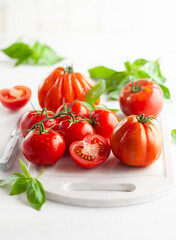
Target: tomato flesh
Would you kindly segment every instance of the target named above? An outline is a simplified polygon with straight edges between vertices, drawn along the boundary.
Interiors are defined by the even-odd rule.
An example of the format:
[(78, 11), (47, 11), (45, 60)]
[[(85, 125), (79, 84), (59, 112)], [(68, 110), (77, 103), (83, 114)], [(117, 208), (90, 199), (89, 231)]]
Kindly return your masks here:
[(11, 89), (2, 89), (0, 92), (0, 100), (3, 105), (7, 108), (11, 110), (17, 110), (21, 108), (25, 105), (26, 105), (29, 100), (31, 96), (31, 91), (28, 87), (24, 86), (15, 86)]
[(110, 148), (109, 144), (107, 140), (101, 136), (96, 134), (92, 134), (94, 135), (89, 135), (84, 138), (83, 141), (77, 141), (72, 143), (69, 149), (72, 159), (80, 166), (86, 168), (93, 168), (99, 165), (108, 159), (110, 152)]

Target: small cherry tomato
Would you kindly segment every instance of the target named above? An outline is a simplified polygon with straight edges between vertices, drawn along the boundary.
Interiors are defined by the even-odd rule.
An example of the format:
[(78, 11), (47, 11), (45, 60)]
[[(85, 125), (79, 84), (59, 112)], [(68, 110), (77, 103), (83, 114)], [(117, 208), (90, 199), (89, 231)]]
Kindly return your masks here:
[[(71, 107), (69, 107), (71, 103), (65, 103), (65, 104), (67, 108), (68, 112), (73, 112), (73, 114), (77, 115), (81, 115), (87, 118), (89, 117), (90, 110), (88, 110), (86, 106), (85, 106), (81, 103), (77, 101), (75, 101)], [(59, 112), (64, 110), (64, 105), (62, 105), (57, 109), (56, 114), (60, 113)]]
[(164, 101), (163, 93), (161, 89), (157, 83), (149, 79), (139, 79), (135, 81), (128, 83), (123, 87), (120, 93), (119, 99), (120, 107), (124, 114), (128, 116), (133, 114), (138, 115), (145, 114), (146, 117), (152, 115), (155, 117), (157, 117), (161, 111), (163, 107)]
[(27, 160), (34, 164), (39, 165), (50, 165), (54, 164), (61, 158), (64, 153), (65, 149), (65, 143), (63, 138), (59, 133), (55, 132), (50, 132), (54, 130), (50, 130), (49, 132), (43, 133), (35, 132), (31, 131), (24, 139), (22, 145), (22, 151)]
[(159, 158), (162, 150), (162, 136), (161, 132), (159, 128), (154, 121), (152, 117), (144, 117), (144, 115), (138, 116), (132, 115), (125, 118), (116, 126), (111, 135), (110, 141), (111, 143), (111, 148), (114, 155), (116, 157), (125, 164), (133, 166), (146, 166), (150, 165)]
[(73, 142), (83, 140), (85, 136), (95, 133), (93, 128), (91, 124), (88, 122), (82, 119), (78, 119), (77, 117), (76, 122), (71, 123), (69, 120), (70, 119), (62, 120), (58, 125), (58, 126), (57, 130), (60, 131), (64, 138), (66, 146), (66, 149), (69, 149), (69, 147)]
[[(41, 110), (37, 111), (30, 111), (25, 113), (22, 117), (20, 121), (20, 129), (23, 137), (27, 137), (26, 136), (28, 133), (28, 131), (23, 131), (26, 130), (30, 130), (33, 125), (38, 123), (44, 119), (46, 115), (44, 112), (43, 114)], [(45, 123), (44, 121), (44, 126), (45, 128), (49, 128), (53, 126), (58, 124), (58, 119), (56, 118), (48, 120)], [(54, 116), (54, 114), (48, 113), (48, 117), (50, 117)]]
[(29, 100), (31, 96), (31, 91), (28, 87), (18, 85), (20, 86), (14, 86), (13, 88), (9, 89), (4, 89), (0, 90), (0, 100), (3, 105), (7, 108), (14, 111), (18, 110), (24, 106), (26, 105)]
[(111, 112), (110, 110), (104, 109), (95, 109), (97, 110), (93, 110), (90, 115), (94, 120), (95, 122), (94, 126), (95, 130), (96, 133), (106, 138), (110, 138), (112, 131), (116, 126), (119, 122), (119, 120), (115, 113)]
[(87, 168), (93, 168), (99, 165), (109, 158), (110, 151), (110, 147), (108, 141), (103, 137), (99, 135), (95, 134), (91, 135), (89, 135), (85, 137), (82, 141), (77, 141), (72, 143), (69, 149), (71, 157), (76, 163), (82, 167)]

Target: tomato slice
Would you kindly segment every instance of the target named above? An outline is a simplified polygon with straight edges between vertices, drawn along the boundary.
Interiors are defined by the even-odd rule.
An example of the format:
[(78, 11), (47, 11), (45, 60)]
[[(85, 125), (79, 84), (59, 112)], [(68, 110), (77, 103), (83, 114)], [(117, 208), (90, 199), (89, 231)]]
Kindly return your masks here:
[(7, 108), (13, 110), (17, 110), (21, 108), (25, 105), (26, 105), (29, 100), (31, 96), (31, 91), (28, 87), (19, 85), (14, 87), (10, 89), (4, 89), (0, 90), (0, 100), (3, 105)]
[(83, 140), (84, 141), (77, 141), (72, 143), (69, 149), (72, 159), (80, 166), (86, 168), (93, 168), (99, 165), (109, 158), (110, 150), (110, 146), (107, 140), (103, 137), (99, 135), (95, 134), (91, 135), (87, 135)]

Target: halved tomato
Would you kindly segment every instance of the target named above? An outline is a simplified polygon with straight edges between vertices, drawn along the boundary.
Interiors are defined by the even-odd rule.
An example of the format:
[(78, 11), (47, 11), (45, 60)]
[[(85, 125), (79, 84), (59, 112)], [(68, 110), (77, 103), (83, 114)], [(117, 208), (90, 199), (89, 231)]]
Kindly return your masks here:
[(72, 143), (69, 149), (72, 159), (80, 166), (86, 168), (93, 168), (99, 165), (109, 158), (110, 150), (110, 146), (108, 142), (105, 138), (101, 136), (96, 134), (91, 134), (93, 135), (88, 135), (82, 140), (84, 141), (77, 141)]
[(25, 105), (26, 105), (29, 100), (31, 96), (31, 91), (28, 87), (19, 85), (14, 87), (10, 89), (4, 89), (0, 90), (0, 100), (3, 105), (7, 108), (11, 110), (17, 110), (21, 108)]

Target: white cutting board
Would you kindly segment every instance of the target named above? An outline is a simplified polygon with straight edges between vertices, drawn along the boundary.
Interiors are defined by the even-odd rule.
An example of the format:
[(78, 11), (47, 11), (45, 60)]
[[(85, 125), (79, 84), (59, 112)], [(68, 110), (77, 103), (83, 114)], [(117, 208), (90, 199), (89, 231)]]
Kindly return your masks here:
[[(47, 198), (56, 201), (67, 204), (90, 207), (109, 207), (130, 205), (145, 202), (162, 196), (170, 192), (175, 187), (173, 165), (170, 153), (170, 139), (163, 120), (163, 116), (159, 118), (161, 128), (163, 135), (163, 149), (162, 154), (159, 160), (149, 167), (141, 168), (132, 167), (124, 165), (111, 154), (108, 160), (98, 167), (93, 169), (84, 169), (80, 167), (66, 154), (56, 165), (50, 167), (46, 167), (44, 175), (40, 179), (46, 191)], [(42, 169), (31, 164), (30, 163), (29, 168), (34, 176), (40, 175)]]
[[(62, 203), (81, 206), (92, 207), (110, 207), (137, 204), (158, 198), (170, 192), (175, 187), (173, 162), (172, 161), (170, 151), (170, 139), (168, 135), (168, 131), (165, 125), (163, 116), (160, 116), (159, 120), (162, 133), (163, 133), (163, 150), (160, 159), (158, 160), (152, 165), (148, 167), (139, 167), (141, 168), (127, 166), (123, 164), (111, 154), (108, 160), (96, 168), (92, 169), (84, 169), (79, 166), (67, 155), (63, 156), (54, 166), (46, 167), (44, 174), (40, 179), (46, 192), (46, 197), (51, 200), (57, 201)], [(8, 175), (15, 171), (20, 171), (20, 165), (18, 160), (19, 156), (28, 165), (30, 172), (33, 177), (39, 176), (41, 172), (41, 168), (29, 163), (24, 157), (20, 148), (17, 158), (17, 160), (12, 168), (8, 171)], [(7, 177), (7, 173), (1, 172), (1, 179)], [(117, 112), (120, 118), (124, 117), (121, 112)], [(111, 103), (110, 107), (115, 107)]]

